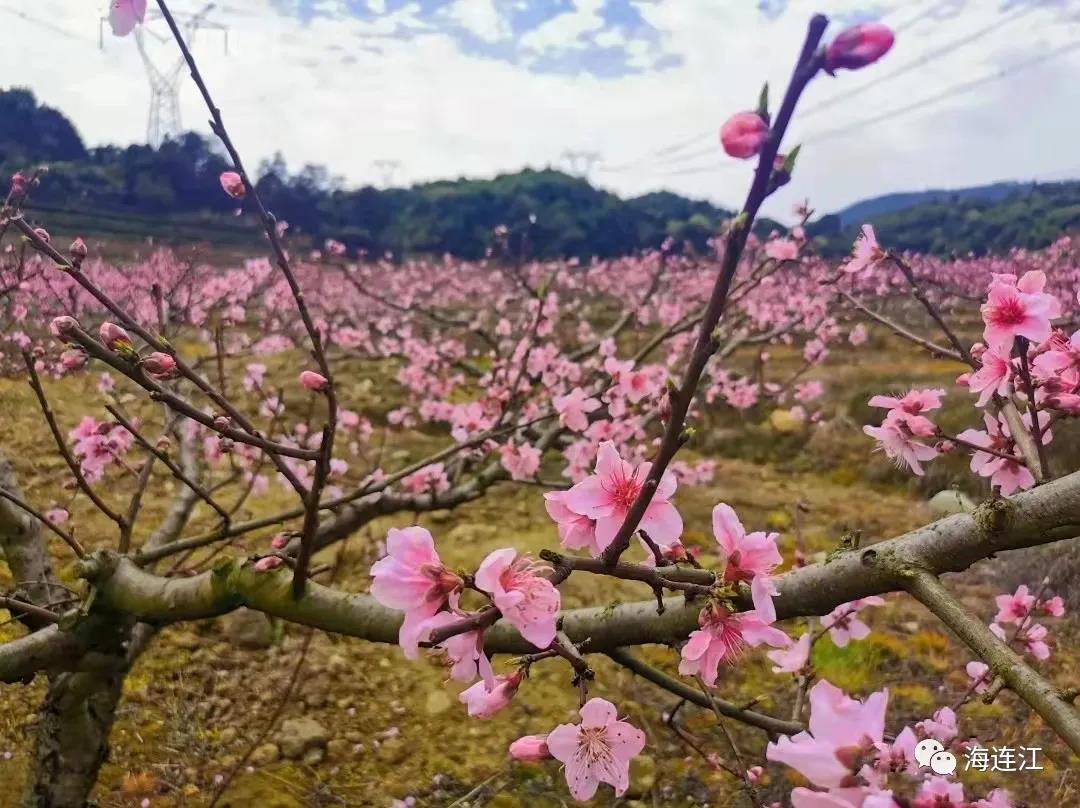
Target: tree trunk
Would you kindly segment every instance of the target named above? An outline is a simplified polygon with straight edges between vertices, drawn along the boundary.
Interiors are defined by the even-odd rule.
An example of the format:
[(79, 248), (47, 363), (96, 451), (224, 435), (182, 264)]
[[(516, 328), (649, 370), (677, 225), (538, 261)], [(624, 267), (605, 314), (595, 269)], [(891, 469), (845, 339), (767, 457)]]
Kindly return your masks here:
[[(108, 741), (127, 668), (123, 654), (123, 641), (130, 632), (126, 625), (105, 639), (104, 656), (95, 655), (95, 670), (87, 672), (55, 672), (51, 674), (46, 698), (39, 712), (34, 767), (24, 799), (25, 808), (83, 808), (97, 779), (100, 768), (108, 754)], [(0, 499), (0, 549), (16, 583), (17, 596), (45, 608), (67, 592), (56, 579), (39, 523), (7, 500)], [(22, 499), (11, 464), (0, 454), (0, 487)], [(31, 632), (47, 624), (38, 618), (23, 616), (21, 620)]]
[(33, 777), (27, 789), (23, 804), (25, 808), (84, 808), (108, 754), (110, 734), (126, 673), (122, 672), (63, 672), (50, 677), (49, 689), (39, 714)]

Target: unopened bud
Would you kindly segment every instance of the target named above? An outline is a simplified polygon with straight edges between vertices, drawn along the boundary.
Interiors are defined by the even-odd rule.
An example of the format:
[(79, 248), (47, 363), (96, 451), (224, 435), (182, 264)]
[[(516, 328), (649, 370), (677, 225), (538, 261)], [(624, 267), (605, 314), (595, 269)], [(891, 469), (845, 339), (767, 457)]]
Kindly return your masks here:
[(720, 132), (721, 144), (728, 155), (741, 159), (746, 159), (754, 156), (761, 151), (768, 136), (769, 128), (765, 120), (755, 112), (742, 112), (734, 115), (725, 122)]
[(123, 328), (111, 322), (106, 321), (99, 327), (99, 336), (103, 344), (111, 350), (118, 352), (123, 352), (133, 350), (133, 345), (129, 335)]
[(172, 442), (169, 437), (164, 435), (159, 437), (156, 443), (156, 447), (158, 451), (165, 452), (169, 451), (172, 447)]
[(232, 453), (235, 447), (234, 441), (224, 437), (219, 444), (219, 449), (222, 454), (228, 454)]
[(66, 315), (55, 317), (51, 322), (49, 328), (51, 333), (55, 336), (62, 339), (68, 339), (73, 332), (80, 326), (75, 318)]
[(859, 69), (875, 62), (888, 52), (894, 43), (895, 37), (891, 29), (884, 25), (876, 23), (865, 23), (851, 27), (839, 34), (827, 48), (825, 55), (825, 70), (832, 76), (837, 69)]
[(530, 735), (518, 739), (509, 745), (510, 756), (517, 760), (525, 762), (539, 762), (551, 758), (546, 736)]
[(34, 234), (42, 241), (48, 244), (51, 240), (50, 234), (44, 228), (38, 227), (33, 229)]
[(953, 441), (947, 440), (943, 440), (936, 443), (935, 447), (940, 454), (948, 454), (954, 452), (958, 446)]
[(312, 391), (319, 392), (326, 390), (329, 384), (328, 380), (320, 374), (313, 371), (303, 371), (299, 376), (299, 380), (302, 386)]
[(69, 247), (69, 252), (73, 259), (77, 261), (81, 261), (87, 257), (88, 251), (87, 246), (82, 238), (76, 238)]
[(230, 171), (222, 172), (219, 178), (223, 190), (231, 197), (235, 199), (243, 199), (246, 195), (247, 191), (242, 178), (237, 172)]
[(229, 417), (222, 415), (218, 415), (213, 420), (213, 425), (216, 430), (220, 431), (224, 431), (231, 428), (232, 422)]
[(283, 563), (282, 559), (277, 556), (267, 556), (259, 559), (254, 565), (254, 569), (259, 572), (264, 572), (273, 570), (279, 568)]
[(17, 172), (11, 176), (10, 183), (10, 192), (13, 197), (20, 197), (25, 193), (29, 185), (28, 179), (20, 172)]
[(156, 379), (163, 380), (174, 378), (177, 374), (177, 364), (175, 359), (170, 355), (160, 352), (153, 352), (142, 360), (141, 365), (143, 369), (147, 374)]

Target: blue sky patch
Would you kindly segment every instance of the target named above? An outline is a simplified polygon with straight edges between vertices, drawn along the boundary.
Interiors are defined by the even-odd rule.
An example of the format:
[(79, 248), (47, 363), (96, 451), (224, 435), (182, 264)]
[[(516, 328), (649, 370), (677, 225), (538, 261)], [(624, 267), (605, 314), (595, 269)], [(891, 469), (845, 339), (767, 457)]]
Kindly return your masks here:
[(665, 50), (661, 33), (647, 23), (639, 9), (653, 0), (606, 0), (598, 11), (596, 23), (573, 38), (543, 46), (531, 45), (527, 36), (563, 15), (578, 13), (576, 0), (493, 0), (499, 24), (498, 32), (473, 30), (455, 14), (454, 0), (272, 0), (279, 11), (307, 23), (318, 17), (349, 17), (369, 21), (407, 11), (409, 22), (400, 22), (389, 36), (405, 40), (436, 33), (450, 37), (464, 54), (514, 64), (532, 72), (571, 75), (583, 74), (601, 78), (617, 78), (636, 73), (665, 70), (682, 64), (681, 57)]

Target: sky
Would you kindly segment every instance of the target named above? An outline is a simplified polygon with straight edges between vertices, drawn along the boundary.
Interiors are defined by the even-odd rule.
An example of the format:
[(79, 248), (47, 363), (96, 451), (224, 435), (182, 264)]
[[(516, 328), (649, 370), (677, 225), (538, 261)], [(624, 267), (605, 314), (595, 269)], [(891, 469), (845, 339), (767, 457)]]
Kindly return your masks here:
[[(200, 29), (194, 41), (195, 55), (241, 153), (250, 166), (281, 151), (291, 169), (322, 163), (346, 185), (405, 183), (462, 176), (487, 177), (528, 166), (569, 168), (566, 152), (595, 154), (587, 176), (596, 184), (625, 196), (665, 189), (735, 208), (740, 205), (751, 174), (751, 164), (725, 157), (718, 144), (717, 130), (729, 114), (754, 107), (762, 82), (768, 81), (778, 101), (813, 11), (825, 12), (832, 20), (826, 39), (858, 21), (883, 21), (897, 31), (896, 47), (879, 63), (860, 71), (816, 78), (803, 97), (785, 144), (804, 143), (794, 181), (768, 202), (764, 212), (785, 220), (794, 202), (807, 198), (822, 213), (883, 193), (1010, 180), (1080, 178), (1080, 106), (1077, 102), (1080, 44), (1080, 8), (1078, 0), (481, 0), (220, 0), (207, 17), (221, 28)], [(99, 35), (108, 0), (0, 0), (6, 47), (0, 49), (0, 87), (23, 86), (70, 117), (89, 145), (144, 142), (151, 87), (134, 39)], [(143, 39), (150, 61), (166, 74), (177, 59), (162, 20), (149, 18)], [(184, 128), (208, 133), (205, 110), (192, 83), (181, 73), (180, 100)], [(169, 7), (182, 18), (205, 8), (199, 0), (172, 0)]]

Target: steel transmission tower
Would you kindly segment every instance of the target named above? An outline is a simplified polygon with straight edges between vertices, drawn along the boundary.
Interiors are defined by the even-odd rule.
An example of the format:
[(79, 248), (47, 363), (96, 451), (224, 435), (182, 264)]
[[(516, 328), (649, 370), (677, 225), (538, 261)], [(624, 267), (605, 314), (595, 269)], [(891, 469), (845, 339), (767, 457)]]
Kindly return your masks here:
[[(176, 59), (164, 69), (156, 65), (148, 47), (148, 42), (168, 43), (172, 41), (172, 34), (167, 29), (163, 33), (156, 30), (154, 24), (162, 22), (163, 18), (159, 11), (151, 9), (147, 13), (144, 24), (137, 26), (133, 35), (150, 85), (150, 102), (147, 122), (146, 143), (157, 149), (165, 140), (179, 135), (182, 131), (179, 97), (179, 91), (185, 64), (183, 57), (178, 55)], [(196, 14), (173, 13), (175, 20), (181, 28), (189, 48), (193, 48), (197, 33), (201, 30), (220, 30), (224, 35), (224, 52), (228, 55), (228, 27), (219, 23), (207, 20), (214, 7), (211, 3)], [(99, 36), (99, 46), (104, 47), (103, 31)]]
[(602, 161), (602, 156), (599, 152), (593, 151), (583, 151), (567, 149), (561, 153), (561, 158), (568, 166), (570, 173), (588, 179), (594, 166), (598, 163)]
[(401, 166), (401, 162), (397, 160), (385, 159), (373, 160), (372, 164), (381, 174), (383, 187), (388, 188), (392, 186), (396, 174)]

